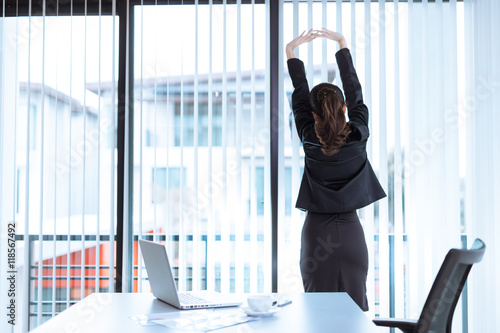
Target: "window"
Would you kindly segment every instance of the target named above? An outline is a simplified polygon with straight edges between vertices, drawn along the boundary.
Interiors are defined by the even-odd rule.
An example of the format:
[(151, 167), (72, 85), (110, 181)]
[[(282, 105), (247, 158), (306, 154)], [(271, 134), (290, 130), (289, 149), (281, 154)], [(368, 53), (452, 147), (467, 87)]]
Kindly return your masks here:
[[(261, 292), (270, 290), (270, 238), (266, 230), (270, 229), (269, 200), (269, 156), (267, 150), (269, 109), (265, 102), (268, 95), (266, 88), (266, 39), (265, 26), (259, 23), (266, 21), (266, 6), (262, 4), (194, 5), (154, 5), (134, 6), (135, 28), (134, 72), (135, 76), (134, 97), (134, 189), (133, 193), (135, 237), (165, 241), (170, 258), (173, 262), (179, 290), (206, 289), (230, 292)], [(134, 291), (149, 290), (149, 285), (139, 252), (134, 252)], [(160, 31), (177, 31), (177, 34), (164, 34)], [(176, 52), (172, 52), (172, 45), (176, 46)], [(148, 188), (156, 189), (149, 193)]]
[[(117, 21), (110, 16), (48, 16), (2, 17), (0, 25), (3, 29), (0, 39), (3, 45), (2, 60), (2, 103), (0, 107), (1, 159), (1, 226), (15, 220), (18, 253), (29, 251), (30, 262), (25, 262), (25, 256), (17, 255), (18, 285), (17, 309), (30, 308), (29, 313), (19, 313), (19, 327), (33, 328), (92, 292), (114, 288), (114, 246), (109, 245), (115, 234), (115, 148), (106, 145), (109, 136), (114, 141), (114, 117), (113, 82), (116, 78), (117, 58), (113, 57), (113, 39), (117, 40)], [(106, 85), (111, 87), (108, 95), (102, 94)], [(29, 288), (22, 281), (29, 281)]]
[[(194, 105), (191, 103), (184, 103), (181, 117), (181, 107), (180, 103), (175, 103), (175, 119), (174, 123), (175, 137), (175, 146), (181, 146), (181, 133), (183, 133), (183, 139), (182, 144), (185, 146), (194, 146), (194, 130), (198, 131), (198, 146), (208, 146), (209, 121), (208, 112), (208, 106), (206, 101), (198, 104), (198, 124), (194, 125)], [(212, 146), (222, 146), (222, 103), (217, 103), (213, 105), (212, 112), (211, 126), (212, 138)], [(183, 123), (181, 127), (181, 119)]]
[[(123, 1), (59, 1), (56, 7), (48, 1), (45, 13), (35, 1), (29, 13), (26, 0), (4, 1), (0, 39), (2, 44), (0, 114), (0, 228), (16, 220), (18, 247), (31, 257), (19, 256), (19, 308), (29, 308), (17, 329), (30, 330), (92, 292), (113, 292), (123, 278), (123, 291), (149, 291), (149, 284), (136, 241), (142, 238), (166, 243), (180, 290), (213, 289), (228, 292), (270, 292), (273, 277), (271, 231), (278, 221), (278, 291), (303, 291), (298, 262), (303, 213), (294, 207), (303, 171), (303, 155), (290, 112), (291, 84), (282, 58), (274, 52), (303, 30), (325, 26), (345, 33), (371, 113), (370, 159), (389, 197), (360, 211), (370, 254), (368, 293), (372, 315), (411, 317), (421, 309), (423, 299), (445, 252), (478, 236), (493, 245), (499, 230), (487, 221), (498, 221), (497, 205), (499, 120), (492, 106), (499, 105), (497, 60), (492, 56), (500, 53), (498, 39), (500, 8), (496, 1), (317, 1), (307, 0), (215, 2), (201, 1), (185, 4), (153, 5), (154, 1), (131, 1), (128, 9)], [(497, 278), (494, 253), (473, 269), (481, 279), (469, 279), (471, 295), (457, 314), (476, 331), (495, 326), (495, 317), (477, 309), (494, 308), (491, 295)], [(340, 80), (333, 60), (335, 44), (317, 40), (297, 52), (304, 61), (310, 82)], [(115, 5), (132, 13), (133, 44), (118, 44), (120, 16), (113, 14)], [(116, 223), (123, 220), (135, 234), (118, 234)], [(127, 75), (118, 76), (118, 55), (128, 54), (121, 63)], [(268, 28), (277, 16), (283, 18), (277, 31)], [(131, 259), (114, 263), (115, 253)], [(6, 293), (0, 291), (0, 303), (6, 303)], [(278, 111), (280, 123), (270, 123)]]
[[(161, 203), (167, 201), (174, 207), (180, 204), (178, 200), (180, 187), (184, 188), (186, 184), (186, 170), (184, 167), (181, 174), (181, 168), (175, 167), (169, 167), (168, 170), (168, 179), (167, 176), (167, 168), (157, 168), (151, 170), (153, 188), (151, 192), (156, 191), (152, 196), (152, 203)], [(183, 180), (181, 185), (181, 175)], [(167, 188), (167, 183), (168, 185), (168, 191)]]

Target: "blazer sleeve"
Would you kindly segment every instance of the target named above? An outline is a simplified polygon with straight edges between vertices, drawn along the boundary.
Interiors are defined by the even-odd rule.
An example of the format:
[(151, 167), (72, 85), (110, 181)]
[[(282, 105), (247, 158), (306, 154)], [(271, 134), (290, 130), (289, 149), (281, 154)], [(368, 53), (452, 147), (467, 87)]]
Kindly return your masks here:
[(314, 120), (308, 96), (309, 94), (309, 90), (308, 83), (306, 78), (304, 64), (300, 59), (292, 58), (287, 61), (289, 73), (293, 84), (294, 90), (292, 94), (292, 108), (298, 135), (302, 142), (306, 141), (307, 136), (313, 128), (314, 124)]
[(354, 67), (351, 55), (349, 49), (344, 48), (339, 50), (336, 54), (337, 63), (340, 71), (340, 75), (343, 86), (348, 112), (349, 120), (368, 127), (369, 115), (367, 106), (364, 103), (362, 93), (362, 89)]

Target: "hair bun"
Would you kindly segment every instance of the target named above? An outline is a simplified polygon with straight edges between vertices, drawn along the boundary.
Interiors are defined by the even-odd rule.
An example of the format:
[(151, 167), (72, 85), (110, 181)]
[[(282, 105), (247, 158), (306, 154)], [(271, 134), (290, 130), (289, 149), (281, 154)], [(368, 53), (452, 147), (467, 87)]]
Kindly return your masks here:
[(323, 87), (317, 92), (316, 97), (319, 102), (322, 103), (323, 101), (329, 93), (334, 93), (336, 92), (332, 89), (328, 87)]
[(322, 117), (324, 116), (324, 112), (322, 108), (322, 103), (324, 99), (328, 93), (332, 93), (334, 92), (339, 100), (341, 105), (345, 104), (344, 103), (344, 97), (340, 88), (332, 84), (328, 83), (322, 83), (315, 86), (311, 91), (309, 95), (310, 104), (313, 111), (317, 114)]

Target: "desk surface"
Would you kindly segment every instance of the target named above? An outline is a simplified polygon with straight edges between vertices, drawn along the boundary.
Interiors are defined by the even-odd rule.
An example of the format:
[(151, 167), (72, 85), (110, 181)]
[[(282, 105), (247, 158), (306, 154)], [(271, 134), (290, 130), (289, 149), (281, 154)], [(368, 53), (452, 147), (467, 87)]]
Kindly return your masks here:
[[(387, 332), (382, 328), (376, 327), (346, 293), (304, 293), (287, 295), (285, 298), (293, 300), (292, 304), (285, 306), (278, 312), (274, 316), (214, 331), (222, 333), (235, 332), (241, 333), (254, 332), (298, 332), (302, 333), (331, 332), (356, 333)], [(36, 333), (48, 332), (52, 333), (67, 332), (90, 333), (107, 332), (180, 332), (160, 326), (148, 326), (142, 327), (128, 317), (132, 315), (151, 313), (161, 313), (173, 311), (180, 311), (157, 299), (151, 294), (107, 294), (103, 293), (91, 295), (32, 331)]]

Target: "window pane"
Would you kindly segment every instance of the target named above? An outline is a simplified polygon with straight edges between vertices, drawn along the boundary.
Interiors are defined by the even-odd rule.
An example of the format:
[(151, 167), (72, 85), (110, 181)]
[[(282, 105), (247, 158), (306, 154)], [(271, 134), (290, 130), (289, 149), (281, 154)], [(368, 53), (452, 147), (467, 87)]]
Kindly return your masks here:
[[(18, 314), (16, 324), (25, 320), (29, 315), (30, 330), (92, 292), (108, 290), (115, 280), (110, 280), (110, 265), (115, 266), (110, 257), (110, 233), (114, 238), (115, 150), (108, 142), (113, 139), (115, 103), (112, 97), (113, 68), (118, 62), (113, 56), (113, 32), (117, 33), (118, 20), (111, 17), (88, 17), (4, 17), (0, 24), (3, 28), (2, 53), (2, 94), (0, 132), (7, 141), (0, 141), (2, 181), (1, 209), (2, 233), (6, 226), (3, 221), (16, 223), (17, 250)], [(22, 313), (21, 309), (29, 302), (30, 313)], [(29, 290), (23, 286), (24, 281), (29, 281)]]
[[(135, 6), (135, 27), (134, 150), (134, 223), (135, 239), (140, 237), (165, 243), (179, 290), (209, 289), (221, 291), (258, 292), (269, 291), (271, 273), (269, 264), (270, 236), (263, 233), (270, 225), (269, 204), (264, 203), (265, 191), (269, 191), (267, 144), (268, 112), (266, 104), (266, 44), (265, 25), (266, 5), (181, 5)], [(137, 250), (134, 262), (140, 269), (134, 269), (134, 291), (150, 290), (146, 272), (142, 266), (142, 255)], [(166, 35), (164, 31), (177, 31)]]

